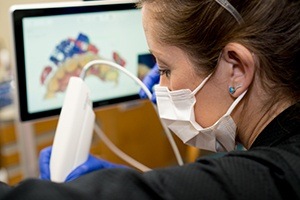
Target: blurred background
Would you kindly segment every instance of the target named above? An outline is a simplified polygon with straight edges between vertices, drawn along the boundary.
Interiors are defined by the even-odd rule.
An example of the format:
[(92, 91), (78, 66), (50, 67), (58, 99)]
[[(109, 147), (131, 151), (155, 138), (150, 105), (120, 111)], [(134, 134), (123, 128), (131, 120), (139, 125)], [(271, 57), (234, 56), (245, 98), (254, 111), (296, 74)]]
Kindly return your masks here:
[[(57, 117), (41, 121), (31, 123), (29, 127), (33, 134), (33, 139), (31, 144), (34, 151), (32, 155), (33, 159), (32, 163), (28, 163), (21, 155), (27, 152), (21, 152), (20, 143), (21, 138), (28, 137), (18, 135), (18, 127), (15, 122), (16, 114), (16, 109), (14, 105), (12, 96), (14, 87), (13, 80), (13, 72), (11, 64), (11, 33), (9, 11), (10, 6), (17, 4), (56, 2), (61, 2), (61, 0), (2, 0), (0, 3), (0, 181), (13, 185), (30, 176), (39, 177), (37, 164), (38, 154), (40, 150), (52, 144), (55, 131), (58, 119)], [(172, 165), (177, 165), (176, 159), (158, 118), (151, 104), (148, 100), (142, 100), (103, 108), (96, 111), (96, 118), (100, 123), (104, 131), (113, 142), (122, 150), (140, 162), (151, 168), (157, 168)], [(95, 135), (92, 142), (91, 153), (116, 163), (127, 164), (115, 155), (101, 142), (99, 138)], [(183, 145), (181, 141), (175, 137), (175, 141), (185, 162), (192, 162), (199, 156), (209, 154), (209, 152), (202, 151)], [(33, 166), (34, 172), (28, 175), (23, 171), (27, 168), (29, 164)], [(32, 154), (29, 148), (27, 153)], [(65, 2), (69, 0), (62, 0)]]

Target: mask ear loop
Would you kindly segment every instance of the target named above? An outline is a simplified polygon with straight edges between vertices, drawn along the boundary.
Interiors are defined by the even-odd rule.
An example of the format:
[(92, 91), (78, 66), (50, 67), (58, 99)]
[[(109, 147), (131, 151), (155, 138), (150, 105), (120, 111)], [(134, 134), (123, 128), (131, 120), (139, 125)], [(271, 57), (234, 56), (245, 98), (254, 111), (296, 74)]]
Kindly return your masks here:
[(214, 73), (209, 74), (202, 82), (201, 82), (199, 86), (198, 86), (192, 91), (192, 95), (195, 95), (204, 85), (209, 79), (212, 75)]
[[(214, 71), (212, 72), (201, 82), (199, 86), (198, 86), (192, 91), (192, 95), (194, 95), (205, 85), (203, 84), (207, 84), (206, 83), (214, 73)], [(222, 51), (221, 51), (218, 57), (217, 63), (217, 67), (219, 65), (220, 59), (222, 55)]]
[(239, 13), (228, 1), (229, 0), (215, 0), (215, 1), (230, 13), (236, 20), (239, 24), (245, 23), (244, 22), (244, 21), (240, 14)]

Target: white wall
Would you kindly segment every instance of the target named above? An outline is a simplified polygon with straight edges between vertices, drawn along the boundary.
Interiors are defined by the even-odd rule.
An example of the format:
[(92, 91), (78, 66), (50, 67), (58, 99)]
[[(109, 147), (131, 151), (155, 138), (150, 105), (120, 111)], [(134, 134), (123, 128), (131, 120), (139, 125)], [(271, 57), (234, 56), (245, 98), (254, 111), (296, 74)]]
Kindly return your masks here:
[(10, 28), (10, 23), (9, 10), (10, 6), (17, 4), (39, 3), (54, 2), (60, 2), (65, 1), (63, 2), (78, 1), (82, 1), (80, 0), (0, 0), (0, 48), (6, 48), (10, 50), (10, 38), (11, 31)]

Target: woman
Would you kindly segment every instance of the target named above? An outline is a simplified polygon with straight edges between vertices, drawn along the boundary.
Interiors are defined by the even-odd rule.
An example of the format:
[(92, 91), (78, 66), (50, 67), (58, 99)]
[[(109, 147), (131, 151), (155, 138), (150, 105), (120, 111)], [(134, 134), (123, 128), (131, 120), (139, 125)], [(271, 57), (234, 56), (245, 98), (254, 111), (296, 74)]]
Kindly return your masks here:
[[(299, 18), (300, 14), (300, 0), (233, 0), (229, 2), (225, 0), (141, 0), (139, 4), (142, 8), (144, 29), (150, 51), (156, 58), (160, 73), (160, 84), (155, 89), (159, 113), (164, 122), (187, 144), (214, 151), (231, 151), (224, 156), (217, 158), (202, 158), (193, 163), (141, 173), (129, 168), (107, 169), (115, 165), (93, 158), (78, 169), (89, 171), (100, 169), (66, 183), (58, 184), (40, 180), (27, 180), (14, 188), (2, 188), (4, 199), (36, 199), (40, 198), (57, 199), (300, 199), (300, 149), (299, 116), (300, 106), (299, 102), (300, 28)], [(50, 152), (48, 149), (40, 158), (47, 161), (42, 171), (49, 168), (48, 164)], [(233, 151), (237, 142), (241, 143), (248, 151)]]

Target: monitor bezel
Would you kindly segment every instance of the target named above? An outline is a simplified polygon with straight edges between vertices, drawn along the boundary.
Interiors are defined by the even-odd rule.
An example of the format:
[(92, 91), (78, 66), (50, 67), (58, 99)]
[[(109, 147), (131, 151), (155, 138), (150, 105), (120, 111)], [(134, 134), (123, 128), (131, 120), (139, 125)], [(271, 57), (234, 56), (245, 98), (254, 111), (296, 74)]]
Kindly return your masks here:
[[(14, 101), (18, 111), (18, 119), (22, 122), (41, 120), (57, 116), (60, 114), (61, 108), (31, 113), (28, 112), (27, 90), (26, 83), (24, 48), (24, 44), (22, 20), (24, 17), (41, 16), (61, 15), (79, 13), (102, 12), (116, 10), (136, 9), (136, 1), (131, 0), (111, 1), (105, 1), (83, 2), (73, 2), (51, 3), (31, 4), (15, 5), (10, 8), (12, 32), (12, 38), (13, 60), (15, 80), (15, 96)], [(93, 103), (93, 108), (96, 109), (102, 107), (135, 100), (140, 99), (138, 92), (137, 94), (105, 100), (95, 101)]]

